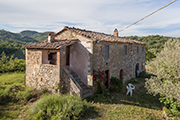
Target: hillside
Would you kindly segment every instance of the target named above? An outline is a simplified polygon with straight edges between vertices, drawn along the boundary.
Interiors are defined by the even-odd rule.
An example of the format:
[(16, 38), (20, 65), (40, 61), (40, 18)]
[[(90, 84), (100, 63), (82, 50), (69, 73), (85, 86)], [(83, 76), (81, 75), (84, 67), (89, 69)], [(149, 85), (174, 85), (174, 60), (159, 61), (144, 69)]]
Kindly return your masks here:
[(46, 39), (47, 39), (47, 37), (49, 33), (50, 32), (46, 32), (40, 33), (36, 31), (24, 30), (26, 31), (22, 31), (21, 30), (20, 35), (25, 36), (31, 37), (32, 38), (38, 41), (42, 41)]
[(22, 48), (23, 45), (29, 44), (45, 40), (47, 37), (49, 32), (45, 32), (41, 33), (34, 31), (26, 30), (19, 33), (15, 33), (3, 30), (0, 30), (0, 54), (4, 51), (8, 57), (9, 56), (10, 56), (14, 54), (14, 56), (19, 58), (20, 59), (25, 59), (24, 50)]

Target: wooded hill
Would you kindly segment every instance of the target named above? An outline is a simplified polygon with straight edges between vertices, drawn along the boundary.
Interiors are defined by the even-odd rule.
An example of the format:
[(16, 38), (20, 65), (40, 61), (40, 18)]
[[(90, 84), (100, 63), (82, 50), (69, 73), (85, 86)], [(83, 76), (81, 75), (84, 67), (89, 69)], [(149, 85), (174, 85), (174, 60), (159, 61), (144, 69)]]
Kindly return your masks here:
[(41, 33), (34, 31), (26, 30), (19, 33), (13, 33), (8, 31), (2, 30), (0, 30), (0, 55), (3, 51), (5, 52), (7, 56), (12, 56), (10, 55), (14, 54), (14, 57), (18, 57), (19, 59), (23, 59), (25, 58), (24, 51), (22, 48), (23, 45), (30, 44), (35, 42), (39, 42), (45, 40), (47, 37), (49, 32), (45, 32)]

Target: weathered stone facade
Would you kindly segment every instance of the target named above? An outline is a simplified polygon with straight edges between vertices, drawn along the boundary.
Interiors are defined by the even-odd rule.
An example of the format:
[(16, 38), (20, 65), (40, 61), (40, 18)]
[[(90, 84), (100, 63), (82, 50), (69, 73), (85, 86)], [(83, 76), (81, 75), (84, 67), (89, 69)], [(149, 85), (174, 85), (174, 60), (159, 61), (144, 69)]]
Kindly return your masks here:
[(39, 90), (40, 90), (45, 87), (50, 91), (55, 92), (55, 90), (57, 87), (57, 85), (60, 80), (60, 67), (56, 65), (46, 64), (42, 64), (42, 55), (43, 57), (42, 52), (43, 54), (42, 50), (30, 49), (26, 49), (26, 84), (27, 86), (37, 88)]
[[(116, 30), (115, 36), (111, 35), (78, 29), (65, 27), (65, 28), (49, 38), (53, 38), (53, 40), (49, 39), (42, 42), (29, 45), (25, 46), (26, 50), (26, 85), (31, 86), (38, 89), (42, 89), (44, 87), (48, 88), (49, 91), (55, 92), (56, 87), (58, 82), (64, 82), (68, 92), (80, 96), (87, 96), (85, 89), (90, 89), (94, 91), (96, 87), (96, 83), (93, 79), (93, 70), (103, 70), (107, 71), (108, 77), (108, 88), (110, 88), (110, 80), (111, 76), (123, 79), (123, 83), (124, 82), (132, 78), (136, 77), (136, 71), (141, 72), (145, 70), (145, 44), (137, 41), (131, 40), (124, 38), (118, 37), (118, 31)], [(73, 71), (77, 74), (78, 78), (73, 78), (77, 75), (72, 76), (69, 70)]]
[[(145, 62), (145, 51), (143, 47), (146, 47), (143, 45), (133, 44), (129, 44), (111, 43), (104, 42), (102, 43), (94, 43), (93, 48), (94, 48), (93, 52), (93, 63), (92, 63), (94, 70), (109, 70), (110, 73), (109, 74), (110, 77), (115, 77), (119, 78), (120, 74), (120, 70), (123, 70), (123, 82), (124, 82), (131, 79), (131, 78), (135, 78), (135, 72), (136, 64), (139, 63), (139, 72), (141, 72), (145, 70), (144, 64)], [(105, 52), (104, 47), (105, 45), (109, 45), (109, 57), (107, 58), (106, 59), (104, 54)], [(127, 46), (127, 54), (124, 54), (124, 46)], [(139, 53), (137, 53), (137, 46), (139, 46)]]

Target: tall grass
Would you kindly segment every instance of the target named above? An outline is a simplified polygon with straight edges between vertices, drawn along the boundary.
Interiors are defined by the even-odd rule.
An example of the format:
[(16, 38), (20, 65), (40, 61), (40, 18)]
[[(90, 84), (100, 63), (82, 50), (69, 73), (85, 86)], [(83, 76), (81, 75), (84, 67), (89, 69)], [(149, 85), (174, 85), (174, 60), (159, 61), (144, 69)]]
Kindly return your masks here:
[(28, 102), (28, 100), (32, 98), (33, 97), (34, 97), (38, 96), (39, 92), (33, 89), (34, 88), (29, 88), (25, 87), (25, 74), (23, 73), (7, 73), (3, 74), (0, 74), (0, 104), (3, 105), (8, 103), (11, 102), (15, 103), (20, 102), (24, 104)]

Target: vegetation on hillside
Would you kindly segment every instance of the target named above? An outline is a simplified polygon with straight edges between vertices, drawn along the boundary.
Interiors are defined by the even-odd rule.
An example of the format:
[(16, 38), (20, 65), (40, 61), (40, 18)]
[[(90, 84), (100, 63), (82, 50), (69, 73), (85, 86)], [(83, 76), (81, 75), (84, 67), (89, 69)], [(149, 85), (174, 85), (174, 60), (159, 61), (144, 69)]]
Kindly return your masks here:
[(49, 33), (50, 32), (45, 32), (41, 33), (36, 31), (24, 30), (26, 31), (22, 31), (19, 33), (23, 36), (27, 36), (32, 38), (40, 42), (41, 41), (42, 41), (48, 38), (47, 37)]
[(165, 45), (163, 50), (159, 53), (157, 55), (156, 59), (150, 62), (149, 63), (150, 66), (152, 66), (152, 73), (156, 74), (158, 76), (156, 77), (151, 77), (149, 80), (148, 78), (145, 87), (147, 88), (148, 92), (154, 95), (155, 95), (159, 94), (161, 97), (161, 103), (162, 101), (169, 110), (170, 108), (170, 112), (175, 115), (179, 115), (180, 113), (180, 56), (180, 40), (178, 39), (170, 39)]
[(18, 59), (17, 57), (14, 59), (13, 60), (14, 56), (13, 54), (10, 58), (9, 60), (9, 56), (5, 56), (7, 55), (3, 52), (0, 56), (0, 73), (9, 72), (21, 72), (25, 71), (25, 60), (21, 59)]
[(10, 56), (14, 54), (15, 58), (17, 57), (17, 58), (21, 59), (25, 59), (25, 54), (24, 54), (25, 52), (23, 48), (22, 50), (22, 46), (28, 44), (30, 44), (36, 42), (42, 41), (46, 39), (48, 35), (48, 32), (38, 33), (40, 32), (32, 31), (28, 31), (28, 30), (20, 32), (21, 33), (13, 33), (8, 31), (2, 30), (0, 30), (0, 54), (2, 54), (3, 50), (6, 54), (6, 55), (10, 57)]

